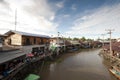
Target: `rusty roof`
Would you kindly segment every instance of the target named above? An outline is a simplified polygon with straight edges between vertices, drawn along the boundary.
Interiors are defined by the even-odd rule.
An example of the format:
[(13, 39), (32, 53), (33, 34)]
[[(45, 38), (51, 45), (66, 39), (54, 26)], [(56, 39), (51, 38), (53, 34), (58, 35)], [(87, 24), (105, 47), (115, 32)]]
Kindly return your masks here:
[(37, 37), (50, 38), (50, 37), (46, 35), (36, 34), (24, 32), (11, 30), (6, 33), (4, 34), (6, 35), (10, 35), (8, 34), (14, 33), (26, 36), (32, 36)]

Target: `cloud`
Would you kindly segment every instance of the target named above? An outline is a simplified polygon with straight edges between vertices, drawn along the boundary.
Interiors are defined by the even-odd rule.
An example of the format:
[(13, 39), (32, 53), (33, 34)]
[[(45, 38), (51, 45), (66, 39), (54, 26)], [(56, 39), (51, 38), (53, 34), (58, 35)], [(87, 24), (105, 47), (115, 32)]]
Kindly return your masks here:
[(68, 14), (64, 14), (63, 17), (66, 18), (71, 16)]
[(67, 34), (76, 35), (90, 35), (91, 33), (91, 36), (97, 34), (95, 35), (105, 33), (105, 29), (115, 29), (115, 32), (120, 32), (120, 23), (119, 25), (120, 21), (120, 4), (114, 4), (116, 5), (108, 6), (103, 6), (94, 10), (90, 10), (92, 11), (90, 13), (86, 15), (86, 14), (83, 16), (76, 19), (73, 23), (73, 25), (70, 29), (70, 30), (66, 32)]
[(75, 5), (72, 5), (71, 9), (74, 10), (76, 10), (77, 9)]
[(56, 6), (59, 8), (63, 8), (64, 6), (64, 1), (62, 1), (57, 3), (56, 2)]
[(34, 0), (36, 1), (33, 0), (32, 6), (30, 5), (25, 5), (24, 8), (26, 10), (30, 13), (34, 15), (40, 16), (44, 16), (46, 18), (51, 20), (52, 19), (53, 21), (55, 13), (54, 10), (53, 11), (51, 7), (48, 3), (47, 0)]
[[(0, 3), (0, 22), (1, 26), (0, 27), (1, 31), (0, 32), (3, 32), (7, 30), (8, 29), (12, 29), (12, 31), (15, 27), (14, 23), (15, 21), (15, 10), (17, 7), (17, 30), (22, 31), (36, 33), (42, 33), (47, 34), (52, 33), (57, 30), (58, 24), (53, 21), (55, 17), (55, 13), (56, 13), (52, 8), (47, 1), (48, 0), (20, 0), (22, 1), (16, 0), (2, 0)], [(7, 15), (4, 15), (5, 14)]]

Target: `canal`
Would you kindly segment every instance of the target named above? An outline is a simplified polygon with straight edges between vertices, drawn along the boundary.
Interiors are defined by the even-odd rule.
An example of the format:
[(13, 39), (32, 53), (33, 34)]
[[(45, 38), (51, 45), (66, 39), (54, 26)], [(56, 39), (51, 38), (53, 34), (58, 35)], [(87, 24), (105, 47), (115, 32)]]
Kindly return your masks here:
[(53, 62), (46, 62), (42, 64), (43, 65), (37, 68), (39, 69), (35, 69), (34, 72), (38, 72), (36, 73), (41, 76), (41, 79), (39, 80), (116, 80), (112, 74), (110, 73), (109, 72), (106, 65), (105, 64), (104, 60), (98, 55), (100, 51), (100, 49), (96, 49), (92, 50), (86, 50), (78, 52), (72, 53), (67, 53), (63, 55), (58, 59)]

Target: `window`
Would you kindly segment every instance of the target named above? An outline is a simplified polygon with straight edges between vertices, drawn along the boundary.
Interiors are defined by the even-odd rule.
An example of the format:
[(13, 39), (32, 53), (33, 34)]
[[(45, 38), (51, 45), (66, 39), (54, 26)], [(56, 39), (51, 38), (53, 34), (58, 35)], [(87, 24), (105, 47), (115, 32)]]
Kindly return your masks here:
[(34, 44), (36, 44), (36, 38), (34, 38)]

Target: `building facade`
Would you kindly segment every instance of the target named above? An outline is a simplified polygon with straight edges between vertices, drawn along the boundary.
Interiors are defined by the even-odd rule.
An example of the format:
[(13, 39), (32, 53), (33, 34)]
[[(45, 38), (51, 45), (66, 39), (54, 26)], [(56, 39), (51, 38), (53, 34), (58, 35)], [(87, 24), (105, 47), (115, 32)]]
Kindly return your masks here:
[(15, 46), (19, 47), (24, 51), (27, 53), (32, 52), (34, 48), (40, 49), (42, 46), (42, 50), (44, 47), (44, 49), (48, 47), (49, 47), (50, 39), (50, 37), (45, 35), (35, 34), (23, 32), (17, 31), (9, 31), (6, 33), (4, 34), (8, 36), (5, 38), (5, 44), (10, 46), (14, 46), (15, 48)]
[(5, 34), (9, 36), (5, 39), (6, 46), (7, 45), (15, 45), (22, 46), (31, 45), (35, 45), (48, 44), (49, 43), (49, 39), (50, 37), (49, 36), (34, 34), (28, 33), (17, 31), (10, 31)]

